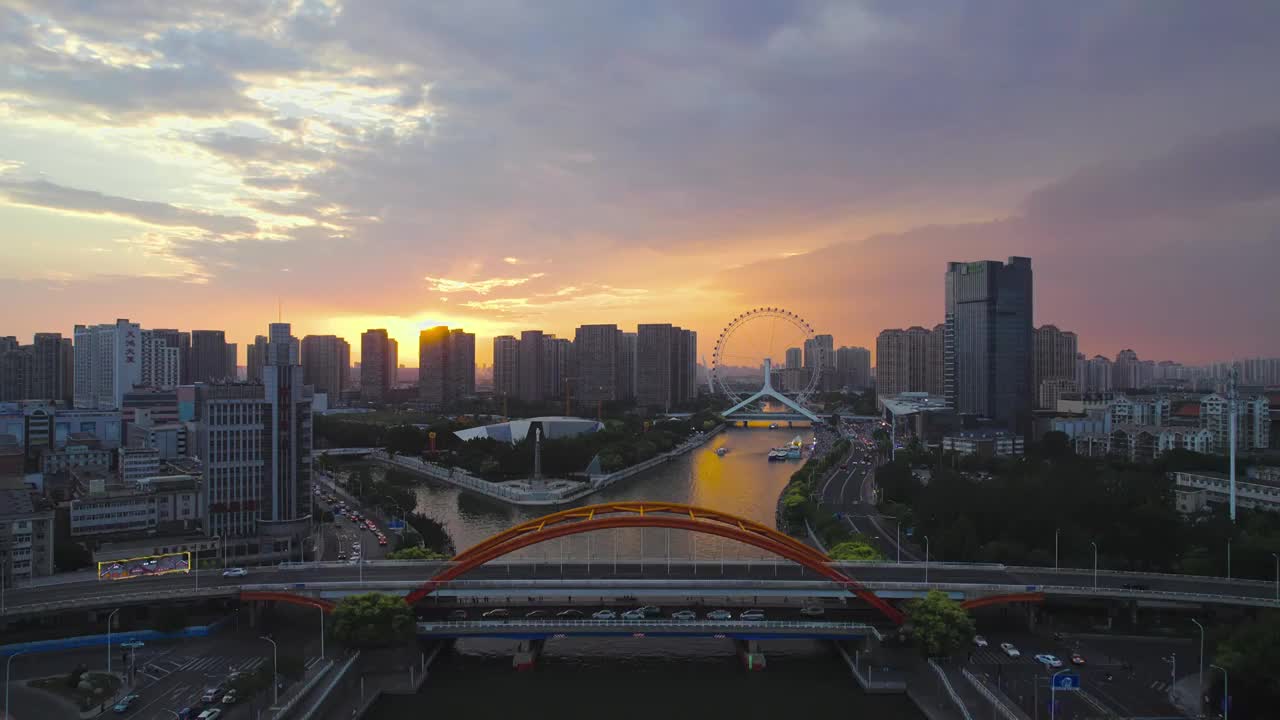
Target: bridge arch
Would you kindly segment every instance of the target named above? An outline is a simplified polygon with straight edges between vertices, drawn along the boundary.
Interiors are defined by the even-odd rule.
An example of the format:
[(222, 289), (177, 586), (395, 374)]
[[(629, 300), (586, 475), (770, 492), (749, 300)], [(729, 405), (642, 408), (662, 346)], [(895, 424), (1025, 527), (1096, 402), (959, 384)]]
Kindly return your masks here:
[(255, 591), (245, 590), (240, 592), (240, 600), (245, 601), (274, 601), (306, 607), (317, 608), (326, 613), (331, 613), (335, 606), (333, 602), (319, 598), (310, 597), (282, 591)]
[(829, 564), (829, 558), (817, 550), (768, 526), (729, 514), (700, 507), (670, 503), (623, 502), (588, 506), (561, 511), (520, 524), (479, 543), (458, 554), (447, 567), (404, 598), (408, 604), (415, 604), (441, 586), (492, 560), (533, 545), (562, 537), (604, 529), (653, 527), (675, 529), (723, 537), (756, 547), (795, 562), (836, 583), (877, 609), (888, 618), (899, 624), (904, 620), (899, 610)]

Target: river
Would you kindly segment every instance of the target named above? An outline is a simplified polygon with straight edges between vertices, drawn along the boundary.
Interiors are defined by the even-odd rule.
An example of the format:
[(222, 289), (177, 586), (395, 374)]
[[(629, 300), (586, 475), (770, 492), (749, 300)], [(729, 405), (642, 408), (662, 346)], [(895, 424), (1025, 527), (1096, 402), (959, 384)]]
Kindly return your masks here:
[[(825, 642), (775, 641), (761, 643), (769, 664), (766, 671), (747, 675), (728, 641), (711, 639), (625, 639), (573, 638), (549, 641), (534, 672), (518, 673), (511, 669), (512, 642), (496, 640), (465, 640), (437, 660), (420, 697), (386, 697), (368, 716), (376, 720), (422, 717), (476, 717), (553, 716), (563, 718), (754, 718), (852, 716), (898, 720), (917, 720), (923, 717), (905, 696), (867, 696), (857, 688), (844, 663)], [(785, 444), (798, 434), (808, 441), (813, 430), (798, 426), (794, 428), (731, 428), (696, 450), (584, 499), (582, 504), (627, 500), (671, 501), (707, 507), (773, 525), (778, 495), (802, 461), (768, 462), (768, 449)], [(656, 529), (624, 529), (571, 537), (522, 550), (516, 558), (543, 561), (559, 559), (605, 561), (616, 553), (623, 558), (674, 559), (765, 558), (759, 550), (718, 538)], [(419, 486), (417, 510), (443, 522), (459, 550), (522, 521), (544, 514), (547, 510), (511, 507), (435, 481)], [(728, 449), (722, 457), (714, 452), (721, 447)]]

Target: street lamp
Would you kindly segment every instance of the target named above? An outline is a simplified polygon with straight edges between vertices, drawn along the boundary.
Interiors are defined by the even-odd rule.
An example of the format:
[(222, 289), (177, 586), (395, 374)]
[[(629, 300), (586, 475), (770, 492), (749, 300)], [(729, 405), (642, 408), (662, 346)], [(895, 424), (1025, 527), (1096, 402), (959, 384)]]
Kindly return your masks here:
[(19, 655), (24, 654), (27, 650), (19, 650), (8, 656), (6, 660), (5, 679), (4, 712), (6, 720), (11, 717), (9, 710), (9, 696), (10, 678), (11, 664), (13, 659)]
[(1093, 549), (1094, 566), (1093, 569), (1093, 586), (1096, 591), (1097, 587), (1098, 559), (1098, 547), (1096, 542), (1091, 541), (1091, 545)]
[(1056, 678), (1063, 673), (1071, 672), (1072, 668), (1064, 668), (1052, 674), (1050, 683), (1051, 691), (1051, 720), (1056, 719), (1056, 691), (1057, 687), (1056, 682)]
[(278, 691), (279, 687), (278, 678), (278, 647), (276, 641), (269, 637), (261, 635), (260, 639), (270, 642), (273, 646), (273, 705), (278, 704)]
[(1222, 672), (1224, 677), (1223, 702), (1223, 720), (1229, 720), (1229, 710), (1230, 706), (1229, 693), (1229, 680), (1228, 671), (1223, 667), (1211, 664), (1208, 666), (1212, 669), (1216, 669)]
[(1276, 601), (1280, 602), (1280, 554), (1276, 553), (1272, 553), (1273, 557), (1276, 561), (1275, 565), (1276, 569), (1275, 580), (1275, 597)]
[(929, 559), (930, 552), (929, 549), (929, 537), (924, 535), (924, 539), (926, 543), (926, 549), (924, 571), (924, 581), (927, 586), (928, 583)]
[(1204, 694), (1203, 676), (1204, 662), (1204, 643), (1205, 631), (1203, 626), (1197, 619), (1190, 619), (1199, 629), (1200, 636), (1198, 682), (1200, 697), (1203, 698)]
[(106, 645), (107, 653), (107, 672), (109, 676), (111, 673), (111, 648), (112, 622), (115, 615), (120, 609), (118, 608), (109, 613), (107, 623), (107, 641)]
[(320, 613), (320, 640), (321, 660), (325, 660), (325, 614), (324, 607), (316, 606)]
[(1059, 569), (1059, 544), (1060, 528), (1055, 528), (1055, 542), (1054, 565), (1055, 570)]

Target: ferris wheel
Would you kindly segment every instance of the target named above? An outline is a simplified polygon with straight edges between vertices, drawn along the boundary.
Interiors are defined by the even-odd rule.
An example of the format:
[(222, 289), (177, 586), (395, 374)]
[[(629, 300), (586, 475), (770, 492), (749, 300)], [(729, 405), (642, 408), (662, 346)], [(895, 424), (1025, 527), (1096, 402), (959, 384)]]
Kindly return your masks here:
[[(813, 342), (816, 336), (811, 325), (800, 316), (784, 309), (775, 307), (759, 307), (740, 314), (727, 324), (718, 337), (712, 359), (709, 376), (713, 389), (724, 393), (734, 405), (742, 404), (744, 394), (729, 383), (728, 372), (732, 359), (742, 356), (734, 351), (733, 340), (744, 327), (766, 322), (776, 324), (780, 322), (794, 335), (798, 334), (803, 344), (816, 357), (809, 363), (810, 374), (807, 384), (794, 395), (794, 402), (803, 407), (821, 385), (822, 370), (827, 363), (825, 356), (826, 349)], [(765, 387), (771, 386), (770, 378), (765, 377)], [(771, 327), (770, 338), (774, 334)]]

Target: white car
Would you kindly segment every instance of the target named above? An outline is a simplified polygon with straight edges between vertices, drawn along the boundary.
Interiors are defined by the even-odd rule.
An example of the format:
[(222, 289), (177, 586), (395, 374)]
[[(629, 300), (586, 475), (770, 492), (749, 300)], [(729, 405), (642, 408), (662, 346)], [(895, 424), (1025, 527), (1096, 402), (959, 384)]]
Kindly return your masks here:
[(824, 608), (817, 606), (806, 606), (801, 609), (800, 612), (803, 616), (810, 617), (819, 617), (824, 615)]
[(203, 711), (198, 717), (197, 720), (215, 720), (221, 716), (222, 710), (218, 708), (214, 708)]
[(621, 615), (623, 620), (641, 621), (646, 619), (645, 614), (640, 610), (628, 610)]
[(1051, 654), (1037, 654), (1034, 659), (1048, 668), (1059, 668), (1063, 666), (1062, 660)]
[(973, 638), (973, 642), (976, 647), (982, 648), (986, 648), (989, 644), (987, 640), (984, 636), (980, 635), (975, 635)]
[(592, 614), (591, 618), (598, 620), (613, 620), (617, 619), (617, 614), (615, 611), (608, 609), (603, 609)]
[(748, 621), (761, 621), (765, 619), (765, 611), (758, 609), (750, 609), (741, 613), (739, 617), (741, 620)]
[(1020, 651), (1011, 643), (1006, 642), (1000, 644), (1000, 648), (1008, 657), (1015, 658), (1020, 657)]
[(687, 621), (690, 620), (696, 620), (697, 616), (696, 611), (686, 609), (684, 610), (680, 610), (672, 613), (671, 618), (675, 620)]
[(706, 616), (708, 620), (719, 621), (732, 620), (732, 613), (727, 610), (718, 609), (708, 612)]
[(223, 577), (228, 578), (245, 577), (248, 573), (246, 569), (241, 567), (226, 568), (222, 574)]

